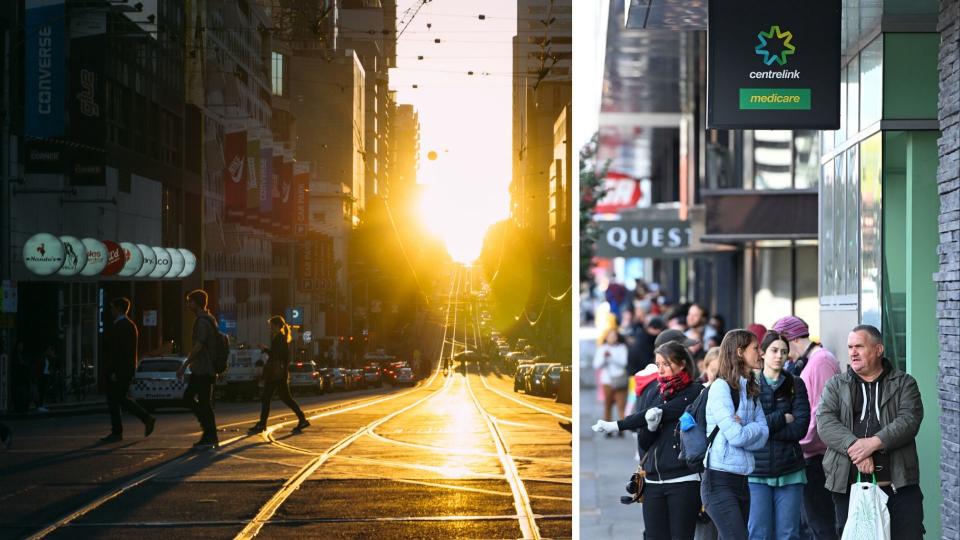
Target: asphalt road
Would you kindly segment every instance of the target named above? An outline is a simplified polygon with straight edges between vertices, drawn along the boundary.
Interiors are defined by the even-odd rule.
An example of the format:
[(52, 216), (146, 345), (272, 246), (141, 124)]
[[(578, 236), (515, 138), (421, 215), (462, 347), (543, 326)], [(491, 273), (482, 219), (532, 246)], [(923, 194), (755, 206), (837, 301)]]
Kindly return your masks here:
[[(257, 420), (257, 403), (219, 403), (217, 411), (221, 445), (217, 450), (193, 451), (188, 447), (201, 435), (192, 414), (180, 412), (160, 413), (156, 433), (144, 440), (137, 419), (125, 416), (125, 441), (101, 446), (97, 439), (108, 431), (108, 418), (98, 415), (9, 423), (16, 433), (14, 448), (0, 456), (0, 537), (101, 538), (371, 538), (560, 538), (572, 536), (572, 484), (571, 435), (557, 425), (573, 416), (571, 406), (512, 392), (512, 378), (470, 366), (446, 373), (438, 372), (413, 388), (391, 388), (299, 398), (314, 425), (299, 435), (289, 433), (296, 420), (279, 402), (275, 402), (269, 428), (263, 435), (247, 436), (245, 431)], [(477, 308), (462, 295), (463, 283), (456, 279), (433, 333), (436, 362), (477, 344)]]

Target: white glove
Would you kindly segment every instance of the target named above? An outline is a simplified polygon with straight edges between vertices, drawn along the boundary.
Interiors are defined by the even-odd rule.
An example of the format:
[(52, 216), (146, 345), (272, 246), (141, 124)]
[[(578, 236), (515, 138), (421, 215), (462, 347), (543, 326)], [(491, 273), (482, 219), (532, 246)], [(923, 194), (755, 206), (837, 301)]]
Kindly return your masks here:
[(661, 421), (662, 415), (662, 409), (654, 407), (648, 410), (645, 414), (645, 418), (647, 422), (647, 429), (652, 432), (657, 430)]
[(619, 430), (617, 422), (613, 422), (598, 420), (592, 427), (593, 431), (600, 433), (614, 433), (619, 432)]

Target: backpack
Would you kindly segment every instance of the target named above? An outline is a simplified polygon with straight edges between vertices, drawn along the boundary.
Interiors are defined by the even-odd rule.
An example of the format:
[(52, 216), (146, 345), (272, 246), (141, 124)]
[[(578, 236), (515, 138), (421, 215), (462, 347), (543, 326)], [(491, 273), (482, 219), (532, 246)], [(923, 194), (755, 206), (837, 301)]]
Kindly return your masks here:
[[(719, 431), (719, 426), (715, 426), (709, 436), (706, 435), (706, 410), (709, 391), (709, 387), (703, 389), (693, 403), (686, 407), (684, 415), (690, 415), (695, 421), (693, 427), (685, 431), (680, 428), (685, 423), (678, 423), (677, 430), (679, 434), (680, 443), (679, 460), (684, 463), (694, 472), (702, 474), (705, 470), (704, 461), (708, 451)], [(730, 388), (735, 412), (739, 405), (739, 388), (735, 391)]]
[(212, 364), (215, 374), (219, 376), (227, 371), (229, 352), (229, 337), (219, 330), (212, 316), (209, 315), (204, 318), (210, 323), (214, 330), (213, 343), (212, 349), (208, 351), (211, 356)]

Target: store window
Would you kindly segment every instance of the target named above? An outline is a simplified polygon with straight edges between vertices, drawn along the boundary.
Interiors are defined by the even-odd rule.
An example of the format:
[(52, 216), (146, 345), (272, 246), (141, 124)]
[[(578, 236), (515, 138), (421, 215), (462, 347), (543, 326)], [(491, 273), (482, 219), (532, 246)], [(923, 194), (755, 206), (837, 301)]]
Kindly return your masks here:
[(880, 120), (882, 115), (883, 85), (882, 75), (883, 67), (883, 36), (881, 35), (860, 52), (860, 116), (859, 126), (861, 130)]
[(882, 134), (878, 133), (861, 143), (861, 243), (862, 247), (861, 266), (862, 283), (860, 289), (861, 321), (865, 324), (870, 324), (882, 329), (881, 319), (882, 263), (882, 181), (881, 177), (882, 165)]
[(754, 189), (811, 189), (816, 187), (820, 155), (817, 142), (818, 132), (806, 130), (791, 131), (787, 130), (760, 130), (752, 132), (754, 184)]
[(283, 79), (284, 71), (284, 56), (281, 54), (276, 52), (272, 52), (272, 94), (279, 96), (285, 96), (284, 89)]
[(752, 250), (754, 261), (755, 274), (753, 280), (753, 321), (769, 326), (782, 317), (788, 315), (795, 315), (807, 322), (813, 333), (817, 333), (819, 325), (819, 307), (817, 285), (818, 259), (816, 241), (766, 241), (755, 244)]
[(857, 147), (854, 146), (824, 165), (821, 192), (820, 238), (822, 264), (821, 279), (821, 296), (823, 305), (856, 305), (859, 287), (859, 269), (858, 265), (859, 227), (858, 221), (859, 199), (859, 173)]

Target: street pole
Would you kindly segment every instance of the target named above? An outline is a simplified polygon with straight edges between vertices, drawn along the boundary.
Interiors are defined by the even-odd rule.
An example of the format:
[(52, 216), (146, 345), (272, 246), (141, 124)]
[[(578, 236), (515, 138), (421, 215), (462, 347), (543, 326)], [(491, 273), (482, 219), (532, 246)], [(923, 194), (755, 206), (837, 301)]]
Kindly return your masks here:
[(10, 177), (9, 173), (10, 165), (10, 118), (11, 114), (10, 99), (10, 80), (12, 76), (10, 57), (10, 29), (4, 28), (3, 88), (2, 109), (3, 113), (2, 128), (0, 135), (0, 154), (0, 178), (2, 178), (2, 190), (0, 190), (0, 208), (3, 212), (3, 233), (0, 237), (0, 253), (4, 253), (4, 263), (2, 267), (2, 279), (7, 280), (12, 278), (12, 254), (11, 250), (12, 240), (12, 222), (11, 213), (12, 207), (10, 193)]

